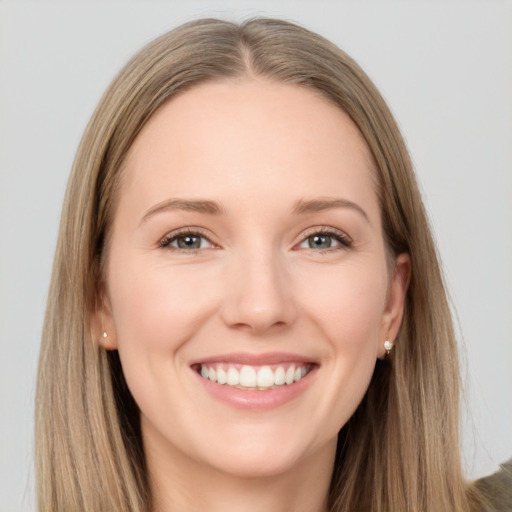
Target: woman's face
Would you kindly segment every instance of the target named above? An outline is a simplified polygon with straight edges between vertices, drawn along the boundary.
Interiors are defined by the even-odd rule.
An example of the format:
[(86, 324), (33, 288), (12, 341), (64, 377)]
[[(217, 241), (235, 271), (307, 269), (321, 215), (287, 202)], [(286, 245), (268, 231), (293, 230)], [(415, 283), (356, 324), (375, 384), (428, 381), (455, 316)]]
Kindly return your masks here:
[(112, 231), (107, 263), (104, 309), (99, 317), (109, 337), (101, 341), (106, 348), (118, 349), (128, 386), (139, 407), (144, 442), (149, 464), (164, 466), (173, 460), (241, 475), (273, 475), (326, 458), (332, 461), (337, 434), (359, 404), (368, 386), (377, 358), (384, 355), (383, 341), (395, 337), (401, 318), (409, 261), (402, 255), (390, 266), (387, 261), (371, 156), (364, 140), (346, 114), (306, 88), (261, 80), (243, 80), (203, 84), (172, 99), (151, 118), (132, 146), (127, 161)]

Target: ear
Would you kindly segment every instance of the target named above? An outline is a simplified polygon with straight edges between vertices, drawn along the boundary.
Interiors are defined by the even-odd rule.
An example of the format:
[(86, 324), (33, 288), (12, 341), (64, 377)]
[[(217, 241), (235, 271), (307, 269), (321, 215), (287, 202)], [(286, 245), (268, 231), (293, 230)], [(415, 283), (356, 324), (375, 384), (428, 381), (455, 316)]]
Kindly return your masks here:
[(117, 343), (117, 339), (115, 326), (112, 314), (112, 310), (110, 300), (103, 284), (98, 291), (94, 309), (92, 316), (91, 323), (93, 338), (98, 344), (106, 350), (115, 350), (118, 348)]
[(391, 273), (387, 299), (386, 308), (382, 317), (378, 350), (378, 357), (383, 358), (385, 354), (384, 342), (388, 340), (393, 344), (399, 331), (403, 316), (405, 304), (406, 295), (410, 280), (411, 267), (410, 256), (406, 253), (402, 253), (397, 256)]

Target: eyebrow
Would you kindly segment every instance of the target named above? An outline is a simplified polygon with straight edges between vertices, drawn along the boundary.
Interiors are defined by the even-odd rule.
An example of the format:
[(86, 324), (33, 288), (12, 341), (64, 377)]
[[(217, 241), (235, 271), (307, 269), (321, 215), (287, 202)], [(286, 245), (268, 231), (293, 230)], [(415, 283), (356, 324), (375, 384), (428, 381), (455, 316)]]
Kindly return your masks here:
[(216, 215), (222, 214), (223, 210), (219, 204), (210, 200), (202, 200), (170, 198), (155, 205), (145, 212), (142, 218), (141, 223), (145, 222), (151, 217), (158, 213), (176, 210), (191, 211), (205, 214)]
[[(219, 215), (225, 211), (217, 202), (209, 200), (203, 200), (171, 198), (159, 203), (150, 208), (142, 217), (141, 224), (146, 221), (151, 217), (158, 213), (176, 210), (189, 211), (212, 215)], [(311, 213), (338, 208), (349, 208), (354, 210), (360, 214), (369, 222), (368, 214), (357, 204), (346, 199), (334, 198), (323, 199), (299, 200), (295, 202), (292, 210), (294, 214), (302, 214)]]
[(366, 212), (357, 204), (349, 200), (337, 198), (327, 198), (323, 199), (300, 200), (295, 203), (292, 211), (297, 214), (311, 213), (338, 208), (348, 208), (354, 210), (360, 214), (370, 223), (369, 218)]

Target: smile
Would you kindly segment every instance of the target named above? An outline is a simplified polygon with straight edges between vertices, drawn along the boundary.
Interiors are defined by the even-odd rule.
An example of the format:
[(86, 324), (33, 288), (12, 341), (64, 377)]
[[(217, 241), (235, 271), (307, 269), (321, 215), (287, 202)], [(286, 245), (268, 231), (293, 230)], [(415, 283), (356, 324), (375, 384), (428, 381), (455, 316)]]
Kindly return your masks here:
[(258, 412), (268, 411), (296, 401), (299, 397), (306, 393), (316, 379), (320, 365), (315, 359), (298, 354), (279, 352), (255, 354), (231, 352), (203, 358), (190, 362), (190, 368), (197, 381), (209, 396), (224, 403), (233, 408), (247, 411)]
[(308, 374), (311, 369), (312, 365), (308, 363), (286, 363), (275, 365), (254, 366), (248, 365), (238, 365), (227, 363), (214, 363), (210, 364), (201, 364), (195, 365), (195, 370), (200, 374), (202, 378), (218, 384), (243, 390), (258, 390), (263, 391), (291, 385), (301, 380)]

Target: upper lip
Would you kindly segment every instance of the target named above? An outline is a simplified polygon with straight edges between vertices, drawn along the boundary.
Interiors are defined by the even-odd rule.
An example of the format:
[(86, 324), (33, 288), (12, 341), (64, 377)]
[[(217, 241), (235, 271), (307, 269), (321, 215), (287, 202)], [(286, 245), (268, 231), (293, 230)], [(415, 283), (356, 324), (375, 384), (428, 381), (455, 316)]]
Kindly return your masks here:
[(211, 356), (194, 360), (189, 364), (192, 366), (200, 364), (226, 363), (253, 366), (273, 365), (283, 363), (315, 363), (316, 361), (309, 357), (292, 353), (278, 352), (256, 354), (248, 353), (231, 353), (230, 353)]

